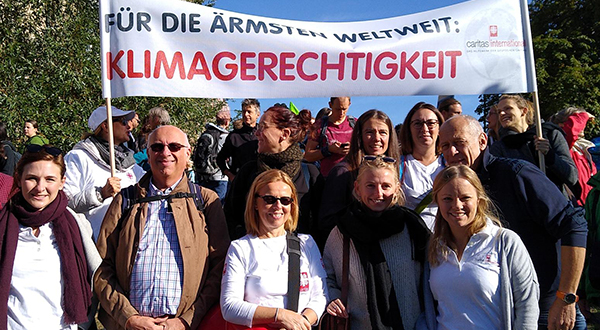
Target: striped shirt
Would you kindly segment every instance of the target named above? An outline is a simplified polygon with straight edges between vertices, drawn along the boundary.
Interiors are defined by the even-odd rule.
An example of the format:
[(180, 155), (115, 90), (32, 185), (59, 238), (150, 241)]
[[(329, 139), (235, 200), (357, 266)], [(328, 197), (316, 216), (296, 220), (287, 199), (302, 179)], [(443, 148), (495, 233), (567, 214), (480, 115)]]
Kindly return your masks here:
[[(169, 210), (168, 199), (149, 202), (146, 223), (139, 245), (131, 276), (130, 302), (142, 316), (158, 317), (165, 315), (175, 315), (181, 299), (183, 278), (183, 262), (173, 215)], [(162, 195), (169, 195), (181, 180), (162, 192), (150, 182), (149, 196)]]

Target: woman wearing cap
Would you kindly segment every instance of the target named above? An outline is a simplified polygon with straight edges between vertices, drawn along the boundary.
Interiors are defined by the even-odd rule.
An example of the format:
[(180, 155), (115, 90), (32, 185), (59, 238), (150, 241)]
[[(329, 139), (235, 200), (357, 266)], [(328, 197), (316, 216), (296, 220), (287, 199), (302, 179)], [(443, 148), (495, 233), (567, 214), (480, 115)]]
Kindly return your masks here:
[(77, 329), (77, 324), (86, 322), (92, 295), (90, 287), (91, 275), (102, 261), (91, 238), (91, 227), (85, 218), (79, 217), (67, 207), (67, 198), (62, 190), (65, 180), (65, 164), (60, 150), (49, 146), (29, 145), (19, 162), (15, 172), (13, 189), (14, 195), (0, 213), (0, 329)]
[(300, 249), (299, 268), (300, 280), (297, 298), (297, 310), (292, 310), (288, 289), (288, 263), (291, 258), (288, 253), (288, 235), (295, 231), (298, 220), (299, 208), (295, 185), (289, 176), (282, 171), (274, 169), (261, 173), (250, 187), (245, 210), (245, 223), (247, 235), (232, 242), (227, 254), (221, 285), (221, 307), (224, 319), (230, 322), (246, 326), (269, 325), (276, 329), (297, 330), (310, 330), (312, 325), (316, 324), (325, 307), (327, 299), (326, 276), (321, 261), (321, 256), (315, 242), (310, 235), (297, 234)]
[(49, 143), (48, 139), (38, 134), (39, 132), (38, 125), (37, 121), (33, 120), (26, 120), (24, 127), (24, 134), (28, 138), (24, 145), (26, 146), (30, 144), (34, 144), (43, 146)]
[(95, 239), (97, 238), (104, 215), (114, 196), (123, 188), (135, 184), (144, 173), (143, 169), (136, 164), (133, 156), (133, 152), (123, 144), (129, 140), (128, 122), (136, 114), (132, 111), (125, 111), (112, 107), (113, 132), (116, 173), (114, 177), (111, 176), (109, 145), (109, 138), (106, 109), (103, 105), (92, 112), (87, 124), (93, 133), (86, 133), (83, 139), (75, 145), (71, 151), (66, 154), (65, 159), (67, 170), (64, 190), (69, 198), (69, 206), (78, 213), (84, 213), (87, 219), (91, 222)]
[(430, 230), (434, 229), (435, 216), (437, 212), (437, 206), (430, 196), (434, 178), (445, 166), (444, 160), (438, 149), (438, 141), (439, 129), (444, 120), (442, 115), (433, 105), (423, 102), (419, 102), (409, 111), (402, 125), (400, 136), (401, 150), (400, 167), (400, 181), (406, 200), (406, 206), (416, 211), (425, 222)]
[[(414, 329), (417, 320), (422, 311), (421, 280), (429, 231), (425, 224), (415, 212), (402, 206), (403, 198), (398, 179), (397, 162), (391, 157), (381, 156), (365, 156), (358, 170), (358, 175), (354, 185), (353, 194), (355, 198), (330, 234), (324, 249), (323, 260), (327, 274), (327, 281), (330, 301), (326, 310), (331, 315), (349, 318), (350, 330), (385, 329)], [(344, 239), (349, 239), (348, 260), (349, 264), (347, 303), (340, 300), (343, 280)]]
[(299, 233), (309, 233), (313, 208), (316, 204), (310, 192), (320, 175), (319, 171), (314, 165), (302, 163), (303, 155), (298, 143), (303, 139), (306, 131), (310, 125), (311, 114), (309, 110), (302, 110), (298, 115), (294, 115), (289, 109), (279, 106), (273, 106), (264, 113), (259, 122), (256, 133), (258, 141), (258, 159), (247, 163), (241, 167), (231, 185), (226, 198), (224, 210), (227, 219), (231, 240), (245, 236), (244, 219), (244, 207), (249, 188), (256, 177), (261, 173), (270, 169), (280, 169), (291, 177), (298, 192), (298, 198), (300, 210), (298, 229)]

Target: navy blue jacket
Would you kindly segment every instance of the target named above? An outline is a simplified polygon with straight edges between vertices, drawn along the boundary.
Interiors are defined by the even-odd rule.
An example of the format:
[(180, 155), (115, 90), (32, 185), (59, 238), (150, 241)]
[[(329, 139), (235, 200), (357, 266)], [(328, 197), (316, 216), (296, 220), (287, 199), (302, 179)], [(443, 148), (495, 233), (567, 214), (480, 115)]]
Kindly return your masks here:
[(587, 227), (583, 209), (574, 207), (566, 199), (556, 185), (552, 182), (536, 167), (531, 163), (518, 159), (498, 158), (486, 152), (483, 163), (476, 171), (487, 192), (499, 210), (501, 218), (505, 224), (519, 235), (527, 248), (535, 267), (540, 282), (540, 307), (542, 311), (548, 311), (555, 299), (555, 295), (560, 279), (560, 246), (586, 247)]

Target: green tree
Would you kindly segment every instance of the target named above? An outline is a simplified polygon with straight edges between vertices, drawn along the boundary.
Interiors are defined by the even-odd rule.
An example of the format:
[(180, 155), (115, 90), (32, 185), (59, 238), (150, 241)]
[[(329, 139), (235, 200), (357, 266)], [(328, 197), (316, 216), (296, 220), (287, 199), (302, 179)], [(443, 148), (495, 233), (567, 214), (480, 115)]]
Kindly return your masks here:
[(490, 107), (498, 103), (501, 94), (483, 94), (479, 96), (479, 101), (480, 103), (475, 110), (475, 113), (479, 115), (478, 121), (482, 123), (484, 130), (488, 129), (487, 117)]
[[(37, 120), (44, 135), (54, 144), (68, 151), (87, 129), (87, 120), (92, 110), (105, 103), (101, 96), (98, 0), (55, 1), (51, 0), (12, 0), (0, 2), (0, 120), (8, 125), (10, 138), (18, 144), (23, 142), (22, 127), (26, 119)], [(142, 118), (151, 107), (162, 106), (170, 112), (174, 124), (180, 127), (190, 135), (190, 140), (195, 141), (205, 122), (210, 121), (221, 104), (217, 101), (210, 99), (127, 97), (113, 100), (113, 105), (123, 109), (136, 110)]]
[[(593, 0), (533, 0), (530, 5), (530, 14), (537, 75), (540, 106), (542, 118), (548, 118), (553, 114), (570, 105), (582, 107), (598, 117), (600, 112), (600, 2)], [(589, 136), (596, 136), (599, 132), (598, 124), (588, 125)]]

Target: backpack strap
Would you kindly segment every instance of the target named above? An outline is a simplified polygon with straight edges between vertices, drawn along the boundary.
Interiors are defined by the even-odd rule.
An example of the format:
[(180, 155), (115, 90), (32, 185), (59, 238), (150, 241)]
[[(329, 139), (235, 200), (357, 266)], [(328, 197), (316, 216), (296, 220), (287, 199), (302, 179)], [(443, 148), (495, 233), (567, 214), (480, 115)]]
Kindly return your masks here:
[(149, 196), (142, 198), (135, 198), (136, 189), (136, 185), (133, 185), (121, 190), (122, 201), (121, 206), (121, 217), (119, 220), (119, 225), (129, 214), (134, 205), (142, 203), (147, 203), (167, 199), (171, 201), (176, 198), (193, 198), (197, 209), (200, 212), (204, 212), (205, 206), (203, 198), (201, 194), (201, 190), (200, 186), (192, 182), (188, 178), (188, 183), (190, 191), (189, 193), (180, 192), (169, 195), (161, 195)]
[(287, 303), (286, 309), (298, 312), (299, 302), (300, 276), (300, 258), (301, 254), (300, 245), (300, 241), (296, 232), (286, 234), (288, 261), (288, 280)]
[(351, 128), (355, 128), (354, 127), (356, 123), (356, 118), (355, 118), (351, 116), (347, 116), (349, 124)]
[(205, 205), (201, 192), (201, 189), (199, 185), (190, 181), (189, 182), (190, 194), (194, 195), (192, 196), (191, 196), (194, 200), (197, 210), (204, 213)]
[(331, 152), (328, 149), (329, 143), (328, 138), (326, 135), (328, 122), (329, 120), (329, 116), (324, 116), (320, 119), (322, 120), (321, 124), (321, 128), (319, 140), (319, 146), (321, 153), (323, 157), (327, 157), (331, 156)]
[(121, 210), (121, 217), (119, 221), (119, 223), (127, 216), (135, 202), (135, 185), (132, 185), (124, 189), (122, 189), (120, 193), (122, 197)]
[(401, 155), (400, 159), (399, 170), (400, 184), (402, 184), (404, 180), (404, 175), (406, 168), (406, 159), (405, 155)]

